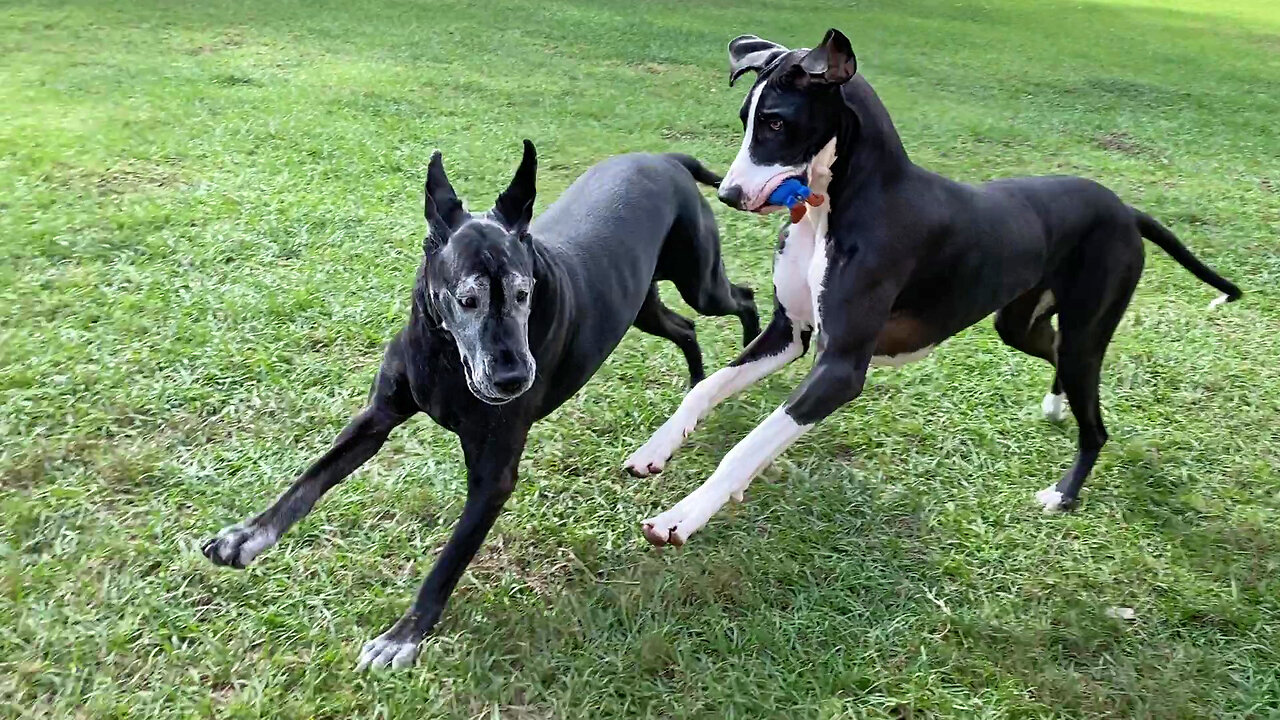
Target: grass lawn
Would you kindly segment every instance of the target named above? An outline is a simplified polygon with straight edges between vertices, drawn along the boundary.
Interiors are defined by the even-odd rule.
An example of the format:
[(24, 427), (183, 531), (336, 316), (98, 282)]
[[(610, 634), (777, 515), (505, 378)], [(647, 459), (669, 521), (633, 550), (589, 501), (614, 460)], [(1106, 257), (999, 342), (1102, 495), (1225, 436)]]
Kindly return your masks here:
[[(0, 716), (78, 718), (745, 717), (1018, 718), (1035, 717), (1280, 718), (1280, 88), (1280, 6), (1271, 0), (728, 2), (581, 0), (482, 3), (302, 0), (268, 2), (2, 2), (0, 10)], [(441, 148), (460, 193), (486, 208), (513, 172), (524, 136), (542, 152), (540, 209), (592, 162), (623, 150), (680, 150), (723, 170), (738, 148), (743, 88), (727, 89), (725, 42), (746, 31), (798, 47), (815, 44), (829, 25), (846, 31), (917, 163), (962, 180), (1063, 171), (1097, 178), (1169, 225), (1204, 259), (1246, 289), (1243, 302), (1206, 312), (1216, 293), (1150, 246), (1147, 272), (1107, 359), (1101, 395), (1111, 437), (1075, 515), (1045, 517), (1031, 498), (1071, 462), (1075, 429), (1039, 419), (1049, 366), (1005, 348), (985, 322), (905, 370), (874, 370), (865, 395), (807, 435), (682, 550), (651, 550), (636, 525), (701, 483), (727, 449), (782, 400), (808, 367), (806, 360), (721, 407), (656, 480), (625, 478), (619, 464), (680, 402), (685, 365), (674, 345), (632, 332), (587, 388), (534, 430), (516, 494), (412, 672), (355, 674), (358, 648), (401, 613), (457, 518), (466, 485), (455, 437), (418, 419), (247, 572), (212, 567), (197, 551), (201, 538), (261, 507), (323, 449), (363, 401), (383, 344), (404, 320), (420, 254), (422, 182), (430, 150)], [(719, 209), (730, 277), (756, 287), (767, 315), (775, 221)], [(710, 369), (736, 354), (736, 319), (697, 320)]]

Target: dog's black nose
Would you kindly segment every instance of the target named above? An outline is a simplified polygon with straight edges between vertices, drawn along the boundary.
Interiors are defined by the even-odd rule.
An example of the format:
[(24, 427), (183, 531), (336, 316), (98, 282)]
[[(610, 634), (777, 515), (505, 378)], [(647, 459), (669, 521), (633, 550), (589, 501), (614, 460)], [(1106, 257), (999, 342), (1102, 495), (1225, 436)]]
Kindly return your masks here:
[(741, 209), (743, 200), (743, 191), (741, 186), (735, 185), (727, 187), (721, 187), (718, 192), (718, 198), (725, 204), (736, 209)]
[(528, 380), (528, 374), (522, 369), (514, 368), (516, 369), (502, 370), (494, 373), (491, 379), (494, 388), (505, 395), (511, 395), (519, 392), (524, 389), (525, 384)]

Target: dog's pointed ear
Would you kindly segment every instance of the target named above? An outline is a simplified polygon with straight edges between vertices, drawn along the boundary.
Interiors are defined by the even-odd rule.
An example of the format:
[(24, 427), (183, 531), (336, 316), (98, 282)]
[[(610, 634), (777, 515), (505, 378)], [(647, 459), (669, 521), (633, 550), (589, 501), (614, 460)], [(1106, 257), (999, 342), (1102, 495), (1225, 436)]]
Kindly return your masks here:
[[(440, 211), (438, 202), (433, 196), (433, 192), (440, 193), (439, 185), (433, 182), (434, 171), (438, 170), (438, 178), (443, 180), (444, 176), (440, 152), (436, 151), (432, 156), (424, 189), (424, 216), (428, 225), (428, 232), (424, 240), (424, 251), (428, 253), (434, 252), (445, 245), (448, 241), (451, 230), (449, 223), (445, 220)], [(462, 212), (461, 205), (449, 187), (448, 194), (457, 205), (458, 212)], [(444, 181), (447, 187), (447, 178)]]
[(493, 211), (494, 216), (507, 230), (521, 238), (525, 235), (532, 217), (533, 207), (536, 194), (536, 176), (537, 164), (536, 151), (531, 141), (525, 138), (522, 160), (508, 188), (498, 196)]
[(434, 201), (437, 211), (449, 228), (456, 229), (466, 220), (467, 214), (461, 201), (456, 194), (445, 172), (441, 153), (437, 150), (432, 154), (428, 167), (426, 187), (426, 192), (430, 199)]
[(731, 41), (728, 47), (730, 70), (730, 77), (729, 84), (731, 88), (739, 77), (749, 71), (759, 72), (768, 67), (782, 55), (789, 52), (788, 48), (773, 42), (765, 40), (753, 35), (741, 35)]
[(823, 84), (842, 85), (853, 77), (857, 70), (856, 61), (849, 39), (839, 30), (831, 28), (826, 33), (821, 43), (806, 54), (799, 65), (807, 73), (808, 81)]

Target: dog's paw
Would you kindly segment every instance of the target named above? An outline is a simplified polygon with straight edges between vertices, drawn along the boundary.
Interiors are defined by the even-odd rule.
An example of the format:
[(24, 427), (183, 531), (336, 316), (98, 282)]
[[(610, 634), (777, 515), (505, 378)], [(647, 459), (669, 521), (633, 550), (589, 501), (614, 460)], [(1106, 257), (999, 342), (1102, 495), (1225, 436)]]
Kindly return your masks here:
[(1072, 509), (1075, 504), (1075, 500), (1067, 498), (1053, 485), (1037, 492), (1035, 496), (1037, 502), (1041, 504), (1045, 513), (1050, 514), (1066, 512)]
[(674, 418), (659, 428), (647, 442), (624, 462), (624, 470), (634, 477), (642, 478), (661, 473), (667, 463), (693, 429), (692, 425), (687, 425)]
[(378, 670), (385, 668), (399, 669), (411, 667), (414, 663), (418, 654), (421, 637), (417, 633), (401, 631), (398, 624), (376, 638), (365, 643), (360, 654), (356, 670), (361, 671), (368, 669)]
[(259, 526), (249, 522), (226, 527), (202, 546), (202, 553), (216, 565), (238, 568), (245, 568), (261, 553), (275, 544), (279, 535), (270, 527)]
[(1226, 294), (1222, 294), (1210, 302), (1208, 306), (1208, 310), (1212, 310), (1221, 305), (1230, 302), (1230, 297)]
[(1069, 409), (1067, 399), (1065, 394), (1057, 394), (1049, 393), (1044, 396), (1041, 407), (1044, 417), (1051, 422), (1063, 422), (1067, 417)]

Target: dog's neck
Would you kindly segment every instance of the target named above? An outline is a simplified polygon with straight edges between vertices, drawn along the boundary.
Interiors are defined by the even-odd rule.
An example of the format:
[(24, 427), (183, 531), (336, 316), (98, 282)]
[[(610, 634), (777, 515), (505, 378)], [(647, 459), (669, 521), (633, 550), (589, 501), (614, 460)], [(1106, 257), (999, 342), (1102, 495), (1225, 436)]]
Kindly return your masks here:
[(840, 88), (844, 100), (836, 135), (836, 161), (833, 165), (829, 191), (834, 207), (853, 195), (884, 186), (896, 180), (912, 166), (889, 114), (873, 89), (859, 74)]

